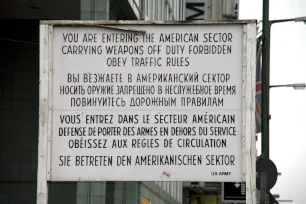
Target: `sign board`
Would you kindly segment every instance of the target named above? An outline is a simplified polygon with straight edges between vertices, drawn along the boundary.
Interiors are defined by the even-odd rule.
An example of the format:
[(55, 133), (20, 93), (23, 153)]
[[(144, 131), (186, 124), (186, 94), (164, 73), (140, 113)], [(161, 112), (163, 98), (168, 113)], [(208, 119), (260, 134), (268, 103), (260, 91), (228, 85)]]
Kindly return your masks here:
[(224, 182), (226, 183), (222, 183), (222, 202), (225, 203), (246, 203), (246, 183), (244, 182)]
[(210, 24), (197, 23), (185, 23), (151, 24), (144, 22), (126, 24), (114, 23), (110, 25), (97, 22), (79, 22), (47, 21), (41, 28), (41, 64), (40, 97), (40, 164), (47, 169), (47, 180), (54, 181), (208, 181), (216, 182), (231, 181), (245, 181), (249, 174), (256, 171), (251, 169), (254, 154), (248, 154), (255, 146), (255, 136), (253, 139), (254, 113), (253, 108), (255, 89), (255, 53), (256, 23), (248, 21)]

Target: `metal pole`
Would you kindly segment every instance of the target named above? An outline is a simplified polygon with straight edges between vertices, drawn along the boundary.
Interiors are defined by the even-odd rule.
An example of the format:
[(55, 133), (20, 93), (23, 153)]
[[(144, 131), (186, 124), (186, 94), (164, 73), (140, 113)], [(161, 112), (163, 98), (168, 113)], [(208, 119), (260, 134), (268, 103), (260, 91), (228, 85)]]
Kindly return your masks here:
[(266, 204), (267, 202), (266, 203), (267, 199), (267, 173), (265, 172), (261, 172), (260, 183), (260, 204)]
[(262, 115), (261, 120), (262, 120), (261, 124), (262, 132), (262, 153), (265, 158), (269, 158), (269, 122), (270, 118), (269, 107), (269, 96), (270, 74), (270, 32), (271, 24), (269, 20), (269, 0), (263, 0), (263, 30), (262, 51)]

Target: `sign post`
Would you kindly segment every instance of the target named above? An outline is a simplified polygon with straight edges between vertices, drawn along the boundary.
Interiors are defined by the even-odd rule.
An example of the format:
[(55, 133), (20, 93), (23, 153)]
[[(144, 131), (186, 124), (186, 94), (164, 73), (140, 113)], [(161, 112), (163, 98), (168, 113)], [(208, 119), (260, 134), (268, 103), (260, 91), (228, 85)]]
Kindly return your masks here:
[[(247, 182), (247, 201), (253, 202), (255, 198), (255, 119), (254, 121), (256, 24), (252, 21), (205, 23), (201, 21), (184, 23), (180, 22), (121, 22), (41, 21), (41, 30), (50, 30), (47, 34), (41, 33), (41, 50), (48, 50), (48, 55), (41, 56), (41, 79), (49, 79), (40, 81), (41, 92), (40, 99), (40, 146), (39, 175), (45, 175), (37, 178), (53, 181), (176, 181)], [(47, 188), (38, 189), (38, 195), (44, 194)]]

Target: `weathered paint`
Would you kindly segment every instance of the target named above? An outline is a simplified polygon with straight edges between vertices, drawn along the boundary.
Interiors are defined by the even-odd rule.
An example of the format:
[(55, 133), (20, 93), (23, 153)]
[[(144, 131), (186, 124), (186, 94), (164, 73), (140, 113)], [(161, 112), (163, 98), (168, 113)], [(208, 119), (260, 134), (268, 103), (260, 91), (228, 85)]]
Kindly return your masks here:
[(48, 159), (47, 150), (47, 141), (48, 133), (51, 124), (49, 120), (49, 101), (48, 97), (49, 93), (49, 76), (48, 72), (49, 66), (49, 42), (48, 35), (49, 37), (48, 30), (49, 26), (45, 25), (40, 25), (40, 66), (39, 89), (39, 128), (38, 151), (38, 161), (37, 184), (37, 204), (46, 204), (48, 200), (47, 177), (47, 157)]
[(243, 74), (244, 78), (243, 89), (243, 116), (242, 149), (244, 153), (243, 172), (243, 178), (245, 178), (246, 184), (246, 204), (256, 204), (256, 164), (255, 166), (256, 158), (256, 152), (255, 129), (255, 92), (256, 59), (256, 24), (252, 23), (244, 26), (243, 61), (243, 66), (244, 70)]

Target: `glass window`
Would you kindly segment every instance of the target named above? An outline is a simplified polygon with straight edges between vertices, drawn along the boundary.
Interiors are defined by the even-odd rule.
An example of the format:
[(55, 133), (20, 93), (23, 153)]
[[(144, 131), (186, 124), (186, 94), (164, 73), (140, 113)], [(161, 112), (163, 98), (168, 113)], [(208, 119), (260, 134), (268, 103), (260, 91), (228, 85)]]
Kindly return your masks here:
[(174, 14), (175, 2), (174, 0), (173, 0), (171, 0), (171, 8)]
[(144, 197), (142, 197), (141, 200), (141, 204), (151, 204), (150, 200)]
[(177, 190), (177, 194), (176, 192), (177, 196), (176, 194), (177, 197), (176, 197), (179, 202), (181, 201), (180, 196), (181, 196), (180, 193), (180, 182), (177, 183), (177, 189), (176, 187)]
[(152, 12), (152, 8), (151, 4), (152, 2), (148, 0), (147, 3), (148, 11), (147, 15), (148, 19), (151, 19)]
[(168, 7), (169, 9), (168, 10), (169, 14), (169, 18), (167, 19), (172, 20), (173, 20), (173, 17), (172, 12), (170, 7)]
[(180, 202), (182, 202), (183, 198), (183, 189), (182, 191), (183, 187), (182, 188), (183, 183), (181, 182), (179, 182), (178, 189), (178, 197)]
[(161, 189), (165, 190), (164, 189), (164, 183), (165, 182), (161, 181), (160, 184)]
[(176, 2), (176, 11), (175, 9), (176, 15), (176, 20), (180, 20), (180, 15), (179, 17), (180, 14), (179, 10), (180, 12), (180, 5), (181, 1), (179, 0)]
[(159, 1), (158, 12), (158, 20), (163, 20), (163, 11), (162, 13), (163, 9), (162, 11), (163, 5), (163, 0), (157, 0)]
[(164, 19), (168, 21), (169, 19), (169, 4), (167, 4), (166, 7), (166, 19)]
[(171, 182), (171, 195), (174, 199), (175, 197), (175, 189), (176, 191), (175, 187), (175, 183), (177, 182)]
[(149, 1), (147, 0), (145, 2), (145, 15), (148, 16), (149, 16), (148, 12), (150, 12), (148, 10), (149, 6), (148, 8)]
[(167, 8), (166, 7), (167, 3), (166, 5), (166, 0), (162, 0), (163, 2), (162, 6), (163, 4), (162, 8), (163, 10), (162, 14), (163, 12), (162, 16), (163, 14), (163, 20), (166, 20), (166, 14)]
[(173, 19), (176, 19), (176, 4), (173, 0), (172, 2), (172, 6), (171, 9), (172, 11)]
[(159, 0), (155, 0), (155, 19), (153, 20), (159, 20)]
[(151, 1), (150, 4), (150, 8), (149, 8), (151, 11), (150, 20), (154, 20), (154, 5), (155, 7), (154, 1)]
[(167, 184), (167, 190), (168, 194), (171, 194), (171, 182), (168, 181)]
[(180, 11), (180, 6), (181, 0), (178, 0), (176, 3), (176, 20), (180, 20), (180, 15), (179, 17)]

